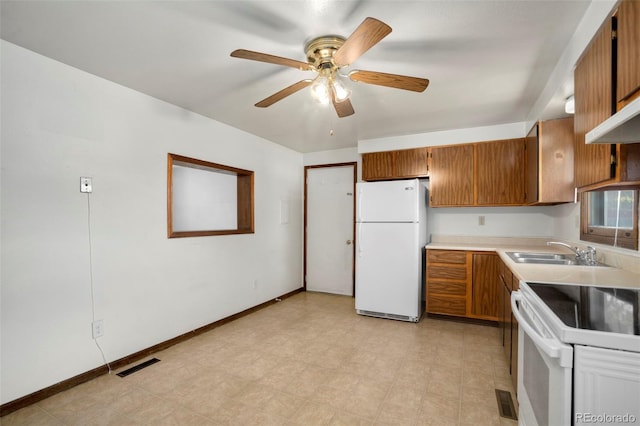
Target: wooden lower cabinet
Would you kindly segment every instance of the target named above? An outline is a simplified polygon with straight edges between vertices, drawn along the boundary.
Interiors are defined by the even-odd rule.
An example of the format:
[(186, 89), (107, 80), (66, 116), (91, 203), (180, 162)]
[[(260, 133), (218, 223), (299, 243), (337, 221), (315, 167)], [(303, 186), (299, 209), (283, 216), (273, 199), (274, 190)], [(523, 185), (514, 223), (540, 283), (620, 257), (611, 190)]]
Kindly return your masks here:
[(500, 258), (498, 261), (498, 277), (501, 288), (501, 293), (500, 300), (502, 304), (500, 311), (499, 324), (502, 335), (503, 347), (505, 356), (509, 369), (514, 388), (517, 393), (518, 337), (518, 324), (512, 313), (511, 304), (511, 292), (519, 289), (518, 279), (504, 263)]
[(426, 273), (426, 312), (431, 313), (458, 316), (466, 316), (467, 310), (467, 294), (470, 283), (471, 271), (470, 253), (463, 251), (435, 250), (427, 250)]
[(499, 257), (494, 253), (451, 250), (431, 250), (427, 251), (426, 284), (426, 312), (430, 313), (496, 321), (499, 319), (500, 299), (498, 276)]
[(497, 321), (499, 310), (499, 292), (500, 290), (498, 277), (499, 257), (496, 253), (473, 253), (472, 257), (473, 261), (472, 293), (471, 296), (471, 313), (473, 317)]

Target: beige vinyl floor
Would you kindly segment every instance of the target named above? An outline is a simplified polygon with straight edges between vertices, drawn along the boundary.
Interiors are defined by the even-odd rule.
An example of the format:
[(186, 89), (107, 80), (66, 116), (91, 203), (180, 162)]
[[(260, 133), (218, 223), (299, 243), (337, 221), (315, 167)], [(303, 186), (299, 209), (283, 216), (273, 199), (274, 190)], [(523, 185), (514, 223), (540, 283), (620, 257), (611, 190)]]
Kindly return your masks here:
[(497, 328), (424, 317), (418, 324), (360, 316), (354, 312), (354, 298), (317, 293), (299, 293), (280, 302), (226, 324), (151, 356), (162, 360), (124, 378), (112, 374), (103, 376), (1, 418), (1, 425), (336, 425), (517, 425), (516, 421), (500, 417), (495, 394), (496, 388), (510, 391), (515, 398)]

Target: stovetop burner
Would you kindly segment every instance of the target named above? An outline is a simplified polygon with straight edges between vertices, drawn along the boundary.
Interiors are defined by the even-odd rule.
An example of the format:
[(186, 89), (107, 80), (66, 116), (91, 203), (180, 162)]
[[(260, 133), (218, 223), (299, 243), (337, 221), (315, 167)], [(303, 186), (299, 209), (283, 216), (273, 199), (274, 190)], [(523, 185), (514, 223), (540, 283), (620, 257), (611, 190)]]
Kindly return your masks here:
[(531, 288), (547, 305), (558, 317), (567, 326), (581, 329), (619, 333), (633, 335), (640, 335), (640, 289), (622, 289), (573, 285), (534, 283), (528, 283)]

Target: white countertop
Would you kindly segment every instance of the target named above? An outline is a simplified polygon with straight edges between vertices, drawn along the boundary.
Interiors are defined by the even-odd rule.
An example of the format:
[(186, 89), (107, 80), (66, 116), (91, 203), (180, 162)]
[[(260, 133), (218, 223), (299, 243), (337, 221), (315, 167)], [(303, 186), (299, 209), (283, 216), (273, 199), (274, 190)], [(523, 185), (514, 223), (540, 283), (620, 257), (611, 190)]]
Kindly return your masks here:
[(511, 251), (559, 253), (570, 254), (570, 250), (560, 247), (551, 247), (534, 240), (530, 241), (518, 241), (508, 242), (506, 238), (501, 241), (490, 238), (484, 241), (480, 239), (471, 243), (465, 243), (457, 241), (441, 241), (429, 243), (425, 248), (429, 249), (478, 251), (489, 251), (496, 252), (514, 274), (521, 280), (527, 282), (557, 283), (564, 284), (589, 285), (602, 287), (631, 288), (640, 289), (640, 274), (615, 267), (599, 266), (523, 264), (514, 262), (506, 253)]

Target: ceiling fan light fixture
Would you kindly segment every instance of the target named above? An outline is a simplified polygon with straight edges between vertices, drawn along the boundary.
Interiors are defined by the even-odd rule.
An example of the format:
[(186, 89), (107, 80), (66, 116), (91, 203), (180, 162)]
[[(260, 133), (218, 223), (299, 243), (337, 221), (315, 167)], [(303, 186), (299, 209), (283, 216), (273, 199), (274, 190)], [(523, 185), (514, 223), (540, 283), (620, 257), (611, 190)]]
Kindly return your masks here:
[(330, 79), (322, 73), (316, 77), (311, 85), (311, 93), (313, 98), (320, 103), (324, 105), (330, 103), (330, 89), (329, 87), (330, 83)]
[(332, 88), (334, 93), (335, 101), (337, 102), (341, 102), (349, 98), (351, 94), (351, 91), (344, 82), (342, 77), (337, 73), (334, 73), (332, 80)]
[(335, 35), (327, 35), (314, 38), (307, 42), (304, 49), (307, 57), (307, 63), (301, 61), (244, 49), (238, 49), (232, 52), (230, 56), (290, 67), (305, 71), (313, 71), (319, 73), (315, 79), (304, 79), (287, 87), (255, 104), (256, 107), (267, 107), (311, 85), (311, 96), (321, 104), (332, 104), (339, 118), (348, 117), (355, 113), (349, 98), (351, 94), (350, 81), (418, 92), (423, 92), (429, 84), (428, 79), (371, 71), (353, 71), (345, 75), (348, 67), (363, 54), (378, 43), (392, 31), (388, 24), (368, 16), (347, 38)]

